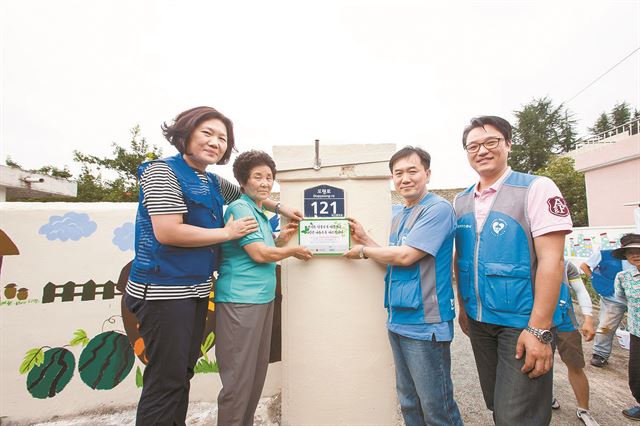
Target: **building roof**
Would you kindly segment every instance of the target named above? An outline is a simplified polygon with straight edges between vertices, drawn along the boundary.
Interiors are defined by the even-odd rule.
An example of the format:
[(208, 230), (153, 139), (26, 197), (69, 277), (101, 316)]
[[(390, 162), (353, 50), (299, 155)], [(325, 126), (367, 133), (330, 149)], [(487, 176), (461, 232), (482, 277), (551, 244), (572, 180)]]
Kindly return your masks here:
[(58, 197), (76, 197), (77, 193), (77, 182), (65, 179), (52, 177), (47, 175), (30, 172), (18, 168), (0, 165), (0, 191), (9, 198), (15, 199)]

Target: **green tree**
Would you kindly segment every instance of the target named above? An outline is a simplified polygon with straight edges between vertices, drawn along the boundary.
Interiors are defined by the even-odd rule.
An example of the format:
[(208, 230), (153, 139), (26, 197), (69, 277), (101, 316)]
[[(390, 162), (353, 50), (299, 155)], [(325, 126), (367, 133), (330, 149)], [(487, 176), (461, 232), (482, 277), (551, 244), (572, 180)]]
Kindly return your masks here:
[(537, 175), (547, 176), (554, 181), (560, 190), (570, 209), (573, 225), (577, 227), (584, 226), (588, 226), (588, 219), (586, 193), (585, 181), (584, 174), (575, 170), (573, 158), (564, 156), (554, 156), (546, 166), (536, 171)]
[[(163, 154), (158, 147), (149, 145), (145, 138), (141, 136), (140, 127), (136, 125), (131, 131), (131, 140), (129, 144), (129, 150), (113, 143), (113, 157), (99, 157), (82, 153), (74, 150), (74, 161), (81, 164), (81, 172), (78, 178), (78, 194), (77, 201), (84, 201), (133, 202), (138, 200), (137, 168), (143, 162), (159, 158)], [(103, 177), (103, 170), (111, 174), (115, 173), (116, 178), (110, 179)]]
[[(159, 158), (162, 154), (161, 150), (156, 146), (148, 144), (146, 140), (141, 134), (140, 129), (137, 125), (131, 129), (131, 138), (128, 149), (113, 143), (113, 155), (109, 157), (100, 157), (83, 153), (78, 151), (74, 151), (74, 161), (80, 164), (81, 170), (77, 180), (77, 198), (64, 198), (28, 199), (23, 201), (41, 201), (96, 202), (100, 201), (111, 202), (134, 202), (138, 200), (137, 168), (143, 162)], [(37, 169), (28, 171), (44, 174), (55, 177), (70, 179), (74, 176), (65, 165), (63, 169), (48, 165)], [(21, 167), (8, 156), (5, 163), (12, 167)]]
[(555, 153), (567, 152), (575, 147), (576, 140), (575, 121), (572, 116), (562, 105), (555, 107), (548, 97), (534, 99), (519, 110), (515, 111), (516, 123), (514, 127), (513, 144), (509, 162), (514, 170), (525, 172), (533, 172), (547, 165), (551, 157)]
[(21, 169), (29, 172), (36, 173), (53, 177), (60, 178), (68, 179), (72, 178), (72, 174), (66, 165), (61, 169), (57, 167), (48, 165), (49, 166), (44, 166), (37, 169), (25, 169), (19, 165), (19, 164), (12, 160), (10, 156), (7, 156), (5, 162), (7, 166)]
[(611, 129), (612, 125), (606, 112), (602, 112), (592, 127), (587, 128), (591, 134), (596, 135)]
[(612, 126), (610, 127), (617, 127), (622, 125), (630, 121), (632, 116), (630, 107), (627, 102), (622, 102), (614, 105), (610, 113), (610, 117)]

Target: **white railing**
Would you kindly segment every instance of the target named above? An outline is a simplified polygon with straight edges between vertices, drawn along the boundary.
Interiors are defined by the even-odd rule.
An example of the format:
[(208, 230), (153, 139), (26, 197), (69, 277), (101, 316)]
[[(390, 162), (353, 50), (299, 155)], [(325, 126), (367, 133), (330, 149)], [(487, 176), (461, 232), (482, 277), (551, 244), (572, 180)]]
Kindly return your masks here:
[(617, 140), (606, 140), (614, 136), (625, 133), (629, 136), (636, 134), (640, 131), (640, 118), (636, 118), (624, 124), (612, 128), (598, 134), (592, 135), (580, 140), (576, 144), (576, 149), (587, 145), (605, 143), (615, 143)]

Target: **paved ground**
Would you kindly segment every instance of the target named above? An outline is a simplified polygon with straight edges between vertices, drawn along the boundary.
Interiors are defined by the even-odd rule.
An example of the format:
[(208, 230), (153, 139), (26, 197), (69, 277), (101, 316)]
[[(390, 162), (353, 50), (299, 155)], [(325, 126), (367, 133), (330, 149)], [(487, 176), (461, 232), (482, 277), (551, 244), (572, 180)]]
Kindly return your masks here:
[[(590, 383), (590, 402), (592, 415), (603, 426), (627, 426), (638, 425), (638, 422), (628, 420), (622, 416), (621, 410), (630, 406), (635, 402), (630, 393), (627, 382), (627, 369), (628, 351), (623, 350), (616, 342), (608, 366), (604, 368), (593, 367), (587, 362), (591, 357), (591, 343), (583, 344), (587, 364), (585, 370)], [(465, 425), (493, 425), (492, 418), (484, 404), (469, 341), (458, 328), (452, 347), (452, 360), (455, 397), (459, 404)], [(556, 426), (574, 425), (579, 426), (584, 424), (575, 416), (575, 397), (568, 381), (566, 368), (556, 352), (554, 368), (554, 393), (561, 405), (560, 410), (554, 410), (551, 425)]]
[[(629, 421), (622, 416), (621, 409), (631, 406), (634, 402), (627, 385), (627, 368), (628, 352), (622, 349), (614, 342), (614, 350), (608, 366), (601, 369), (593, 367), (587, 363), (586, 372), (591, 385), (591, 411), (598, 422), (603, 426), (638, 426), (638, 422)], [(453, 379), (456, 399), (459, 404), (465, 424), (469, 426), (493, 424), (490, 413), (484, 405), (469, 341), (457, 328), (452, 350)], [(567, 378), (567, 370), (556, 353), (554, 385), (555, 394), (561, 405), (561, 409), (553, 411), (552, 426), (579, 425), (583, 424), (575, 415), (575, 399)], [(58, 419), (38, 424), (42, 426), (63, 426), (134, 425), (134, 408), (128, 407), (109, 414), (97, 414)], [(188, 424), (194, 426), (215, 425), (217, 416), (217, 408), (208, 403), (193, 403), (190, 407)], [(263, 399), (257, 411), (255, 425), (274, 426), (279, 424), (279, 398)], [(583, 345), (587, 361), (591, 356), (591, 343)]]

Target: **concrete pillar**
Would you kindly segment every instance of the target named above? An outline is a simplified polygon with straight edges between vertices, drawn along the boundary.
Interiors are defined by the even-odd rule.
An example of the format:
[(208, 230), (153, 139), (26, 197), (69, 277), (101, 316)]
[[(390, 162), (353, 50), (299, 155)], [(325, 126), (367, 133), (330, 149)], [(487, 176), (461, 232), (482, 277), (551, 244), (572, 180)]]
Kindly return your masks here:
[[(384, 268), (370, 260), (350, 261), (342, 258), (317, 256), (307, 263), (288, 258), (282, 265), (283, 310), (282, 425), (399, 425), (393, 361), (386, 330), (386, 313), (383, 306), (384, 284)], [(391, 216), (390, 174), (387, 163), (396, 148), (393, 144), (373, 145), (342, 145), (320, 146), (321, 169), (314, 170), (314, 148), (310, 146), (277, 146), (272, 149), (278, 169), (277, 178), (280, 184), (281, 202), (303, 209), (303, 190), (323, 183), (345, 190), (345, 214), (359, 219), (373, 238), (382, 243), (387, 242)]]

